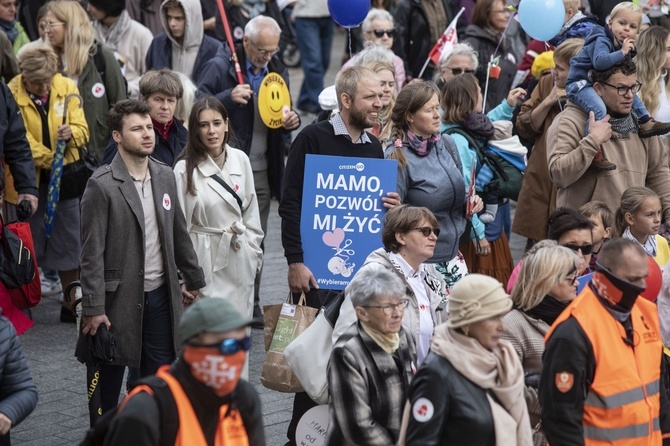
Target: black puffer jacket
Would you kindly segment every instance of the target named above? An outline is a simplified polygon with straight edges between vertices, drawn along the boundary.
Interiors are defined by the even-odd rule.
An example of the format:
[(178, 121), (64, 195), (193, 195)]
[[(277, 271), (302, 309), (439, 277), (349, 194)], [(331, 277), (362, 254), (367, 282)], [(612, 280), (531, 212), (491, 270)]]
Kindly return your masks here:
[(32, 412), (36, 406), (38, 398), (37, 388), (32, 379), (23, 351), (22, 347), (15, 330), (10, 321), (2, 315), (0, 317), (0, 413), (5, 414), (12, 422), (12, 427), (16, 426)]
[[(435, 42), (431, 41), (427, 16), (420, 0), (401, 0), (396, 8), (394, 14), (395, 28), (397, 32), (393, 47), (393, 51), (405, 62), (406, 77), (417, 78)], [(442, 0), (446, 12), (448, 23), (452, 21), (457, 12), (457, 5), (455, 1)], [(424, 73), (422, 79), (431, 79), (434, 68), (432, 62)], [(457, 29), (461, 35), (460, 25)]]
[(425, 359), (411, 383), (409, 391), (409, 399), (411, 410), (406, 441), (406, 445), (450, 445), (491, 446), (495, 445), (495, 437), (493, 417), (485, 390), (477, 386), (456, 371), (449, 361), (431, 352)]
[(498, 51), (494, 54), (498, 45), (499, 36), (496, 36), (491, 32), (476, 25), (470, 25), (466, 28), (464, 40), (462, 41), (471, 45), (478, 55), (478, 61), (479, 65), (475, 75), (479, 82), (482, 93), (484, 96), (486, 83), (487, 68), (492, 56), (495, 57), (500, 56), (499, 63), (501, 70), (498, 79), (489, 78), (488, 94), (486, 95), (485, 110), (487, 112), (499, 105), (509, 92), (513, 81), (517, 71), (517, 64), (521, 59), (514, 52), (510, 36), (506, 36), (501, 43)]

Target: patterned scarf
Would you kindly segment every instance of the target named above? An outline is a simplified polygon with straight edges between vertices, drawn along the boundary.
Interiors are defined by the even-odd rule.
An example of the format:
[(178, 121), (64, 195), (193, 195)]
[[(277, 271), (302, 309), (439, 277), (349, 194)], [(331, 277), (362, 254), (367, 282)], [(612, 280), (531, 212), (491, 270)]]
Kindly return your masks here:
[(612, 131), (619, 135), (623, 137), (627, 137), (631, 133), (637, 134), (639, 131), (639, 125), (638, 121), (637, 116), (633, 110), (629, 114), (622, 117), (611, 117), (609, 122), (611, 126)]
[(10, 22), (0, 20), (0, 29), (5, 32), (5, 33), (11, 42), (14, 43), (18, 36), (18, 30), (15, 26), (16, 22), (16, 19)]
[(428, 155), (433, 147), (434, 147), (435, 143), (441, 139), (440, 133), (433, 134), (429, 138), (425, 139), (421, 137), (416, 135), (412, 132), (408, 130), (407, 133), (407, 141), (410, 149), (414, 152), (419, 156), (423, 157)]
[(485, 114), (476, 112), (472, 112), (467, 116), (463, 126), (473, 137), (475, 139), (485, 142), (492, 138), (494, 132), (494, 127), (490, 119)]
[(109, 27), (105, 26), (101, 21), (94, 21), (92, 24), (102, 44), (112, 49), (116, 50), (121, 39), (128, 30), (131, 24), (131, 19), (127, 11), (125, 9), (116, 21)]
[(249, 18), (252, 19), (259, 15), (263, 14), (266, 10), (266, 3), (261, 0), (247, 0), (240, 6), (249, 14)]
[[(657, 243), (655, 235), (648, 235), (646, 239), (644, 244), (640, 244), (644, 249), (648, 255), (655, 258), (657, 251)], [(623, 238), (627, 238), (636, 242), (639, 243), (639, 242), (631, 232), (629, 227), (627, 227), (622, 235)]]

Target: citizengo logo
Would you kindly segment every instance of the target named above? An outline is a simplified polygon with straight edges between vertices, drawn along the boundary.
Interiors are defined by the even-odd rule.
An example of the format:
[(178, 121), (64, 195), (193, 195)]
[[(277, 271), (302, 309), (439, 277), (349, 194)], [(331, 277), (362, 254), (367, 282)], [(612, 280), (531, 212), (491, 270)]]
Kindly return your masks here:
[(352, 170), (363, 171), (365, 167), (364, 163), (360, 162), (362, 163), (358, 163), (355, 165), (341, 165), (339, 166), (339, 170)]

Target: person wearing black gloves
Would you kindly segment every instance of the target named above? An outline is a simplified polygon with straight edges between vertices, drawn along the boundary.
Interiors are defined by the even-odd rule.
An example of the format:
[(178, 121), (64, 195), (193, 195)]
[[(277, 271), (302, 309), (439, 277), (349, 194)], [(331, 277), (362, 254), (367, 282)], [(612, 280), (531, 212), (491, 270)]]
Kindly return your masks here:
[(609, 444), (614, 445), (670, 445), (670, 419), (668, 411), (668, 399), (663, 381), (662, 344), (656, 306), (637, 296), (645, 289), (648, 272), (647, 254), (635, 241), (619, 238), (604, 245), (599, 255), (599, 263), (590, 283), (559, 317), (548, 332), (539, 391), (543, 426), (548, 442), (553, 446)]

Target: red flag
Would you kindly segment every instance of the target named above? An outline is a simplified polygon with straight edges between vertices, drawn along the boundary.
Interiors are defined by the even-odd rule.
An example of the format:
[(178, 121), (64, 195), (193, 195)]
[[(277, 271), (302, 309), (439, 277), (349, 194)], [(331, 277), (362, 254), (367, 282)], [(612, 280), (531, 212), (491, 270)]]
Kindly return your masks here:
[(458, 20), (464, 9), (463, 7), (461, 10), (451, 22), (440, 37), (432, 49), (429, 54), (429, 58), (437, 65), (439, 64), (439, 59), (442, 53), (447, 49), (458, 43), (458, 38), (456, 30), (456, 25)]

